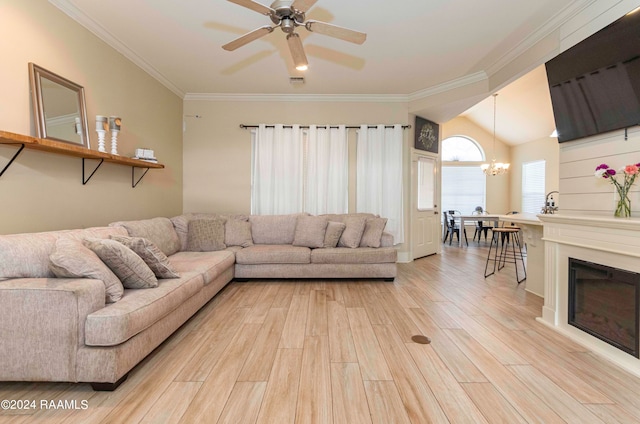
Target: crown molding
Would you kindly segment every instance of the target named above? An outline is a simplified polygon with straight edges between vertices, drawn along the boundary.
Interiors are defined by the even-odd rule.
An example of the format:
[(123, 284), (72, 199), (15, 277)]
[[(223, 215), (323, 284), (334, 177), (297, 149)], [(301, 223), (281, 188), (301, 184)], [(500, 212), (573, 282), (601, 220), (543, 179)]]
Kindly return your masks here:
[(485, 71), (480, 71), (467, 75), (421, 90), (409, 94), (408, 99), (410, 101), (420, 100), (435, 95), (456, 89), (479, 82), (486, 81), (488, 77)]
[(350, 94), (346, 95), (338, 94), (270, 94), (210, 93), (186, 93), (183, 100), (208, 101), (228, 101), (251, 102), (353, 102), (398, 103), (404, 103), (408, 102), (408, 97), (404, 95)]
[(175, 85), (170, 81), (132, 49), (115, 37), (97, 22), (88, 16), (80, 10), (68, 0), (49, 0), (50, 3), (95, 35), (100, 39), (120, 53), (175, 94), (182, 98), (184, 97), (184, 93)]

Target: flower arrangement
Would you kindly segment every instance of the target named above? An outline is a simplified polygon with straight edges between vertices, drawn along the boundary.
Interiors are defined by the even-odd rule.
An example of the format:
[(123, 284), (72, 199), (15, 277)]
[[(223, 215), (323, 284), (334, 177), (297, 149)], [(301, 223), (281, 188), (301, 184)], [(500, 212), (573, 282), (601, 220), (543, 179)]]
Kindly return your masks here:
[(618, 171), (623, 175), (622, 183), (616, 179), (617, 172), (606, 164), (602, 164), (597, 167), (595, 171), (595, 176), (598, 178), (603, 178), (607, 179), (616, 187), (619, 197), (614, 215), (617, 217), (630, 217), (631, 211), (630, 200), (628, 196), (629, 191), (640, 171), (640, 163), (628, 165)]

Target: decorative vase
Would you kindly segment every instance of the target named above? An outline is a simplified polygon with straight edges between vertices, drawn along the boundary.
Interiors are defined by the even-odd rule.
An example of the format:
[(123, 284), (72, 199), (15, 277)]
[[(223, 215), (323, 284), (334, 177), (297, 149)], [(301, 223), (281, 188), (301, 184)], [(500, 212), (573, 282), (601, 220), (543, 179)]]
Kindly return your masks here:
[(630, 217), (631, 211), (630, 200), (626, 192), (622, 192), (618, 191), (618, 198), (615, 211), (613, 216), (623, 218)]

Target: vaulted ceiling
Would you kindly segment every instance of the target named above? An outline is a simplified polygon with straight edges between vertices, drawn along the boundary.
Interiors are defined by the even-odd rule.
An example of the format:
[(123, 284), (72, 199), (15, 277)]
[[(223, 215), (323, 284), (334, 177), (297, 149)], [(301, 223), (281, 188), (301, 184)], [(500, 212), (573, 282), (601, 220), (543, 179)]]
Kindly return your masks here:
[[(54, 4), (140, 66), (181, 97), (202, 93), (237, 95), (263, 94), (294, 95), (348, 95), (392, 101), (419, 97), (422, 92), (463, 79), (488, 78), (534, 43), (542, 39), (595, 0), (547, 0), (525, 1), (501, 0), (398, 0), (393, 2), (378, 0), (320, 0), (306, 13), (308, 18), (358, 30), (367, 33), (366, 43), (358, 45), (298, 28), (309, 62), (309, 69), (303, 72), (295, 70), (284, 34), (279, 29), (232, 52), (224, 51), (221, 46), (250, 31), (272, 23), (268, 17), (225, 0), (139, 0), (113, 0), (101, 2), (93, 0), (49, 0)], [(538, 69), (521, 87), (527, 97), (505, 89), (498, 101), (501, 138), (512, 145), (539, 137), (526, 133), (528, 125), (519, 118), (507, 114), (534, 103), (542, 121), (533, 124), (540, 134), (554, 130), (543, 69)], [(493, 104), (468, 111), (467, 116), (485, 127), (488, 115), (492, 121)], [(289, 76), (304, 76), (305, 84), (290, 85)], [(460, 114), (474, 102), (460, 106)], [(544, 87), (532, 88), (534, 81)]]

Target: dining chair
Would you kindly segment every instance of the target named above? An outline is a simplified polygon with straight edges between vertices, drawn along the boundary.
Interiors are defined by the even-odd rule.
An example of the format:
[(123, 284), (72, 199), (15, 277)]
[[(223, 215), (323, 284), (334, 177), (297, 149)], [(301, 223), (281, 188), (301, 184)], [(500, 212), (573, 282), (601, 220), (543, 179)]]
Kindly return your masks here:
[[(477, 235), (479, 244), (481, 237), (482, 233), (484, 233), (485, 240), (486, 242), (489, 229), (493, 228), (493, 226), (481, 220), (476, 220), (476, 226), (473, 238), (474, 242)], [(488, 212), (483, 210), (482, 206), (477, 206), (472, 213), (472, 215), (481, 215), (488, 214)]]
[[(454, 233), (458, 238), (459, 241), (461, 236), (460, 232), (461, 232), (459, 221), (460, 223), (459, 218), (456, 219), (455, 215), (461, 215), (460, 211), (453, 210), (449, 210), (445, 212), (445, 220), (448, 227), (449, 240), (449, 244), (451, 245)], [(464, 229), (463, 227), (462, 232), (464, 236), (467, 247), (468, 245), (468, 241), (465, 227)]]

